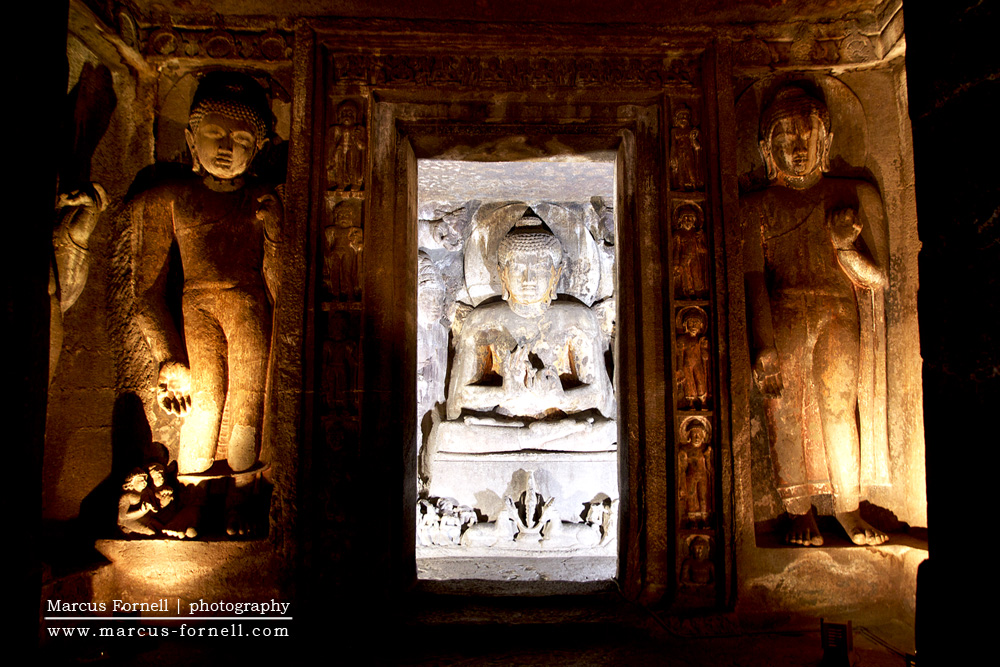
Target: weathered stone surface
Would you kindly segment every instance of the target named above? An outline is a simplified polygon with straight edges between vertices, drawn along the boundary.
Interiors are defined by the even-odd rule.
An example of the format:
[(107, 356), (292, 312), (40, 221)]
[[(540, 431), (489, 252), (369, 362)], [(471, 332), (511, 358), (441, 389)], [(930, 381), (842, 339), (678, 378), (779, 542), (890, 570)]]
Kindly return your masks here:
[(789, 85), (778, 89), (761, 117), (761, 149), (772, 186), (741, 200), (741, 218), (745, 231), (747, 289), (750, 300), (755, 381), (766, 398), (769, 430), (778, 488), (792, 523), (785, 539), (793, 543), (816, 546), (824, 542), (811, 515), (811, 496), (833, 493), (836, 517), (857, 544), (880, 545), (887, 536), (861, 519), (858, 508), (863, 488), (888, 483), (888, 448), (885, 419), (885, 378), (875, 360), (884, 345), (884, 268), (885, 219), (880, 196), (867, 182), (822, 177), (829, 168), (830, 121), (826, 106), (802, 88)]

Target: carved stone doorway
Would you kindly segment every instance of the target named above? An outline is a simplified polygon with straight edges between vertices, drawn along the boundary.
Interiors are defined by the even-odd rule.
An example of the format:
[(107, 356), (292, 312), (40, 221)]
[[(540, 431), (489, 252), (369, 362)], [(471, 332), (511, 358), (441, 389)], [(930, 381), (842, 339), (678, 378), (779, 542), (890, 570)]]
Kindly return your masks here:
[[(327, 236), (319, 239), (325, 258), (348, 279), (319, 304), (330, 326), (316, 328), (323, 354), (319, 420), (331, 448), (318, 451), (314, 475), (331, 508), (354, 504), (357, 495), (334, 500), (338, 487), (320, 481), (354, 474), (369, 501), (356, 518), (378, 561), (387, 588), (394, 592), (483, 592), (467, 579), (430, 581), (418, 578), (418, 540), (461, 540), (466, 522), (458, 505), (470, 505), (479, 526), (494, 524), (507, 506), (507, 522), (544, 532), (540, 515), (549, 499), (577, 503), (559, 517), (579, 531), (618, 536), (610, 549), (617, 562), (600, 581), (509, 581), (485, 587), (493, 594), (580, 592), (618, 587), (630, 598), (658, 599), (678, 592), (685, 606), (714, 606), (729, 593), (726, 537), (720, 519), (726, 512), (728, 476), (715, 474), (717, 507), (680, 516), (676, 459), (694, 420), (708, 425), (715, 466), (726, 459), (725, 405), (717, 399), (719, 363), (704, 367), (693, 401), (675, 380), (676, 320), (703, 320), (696, 337), (716, 339), (721, 335), (709, 265), (685, 284), (671, 269), (676, 233), (695, 236), (699, 248), (721, 238), (717, 164), (718, 99), (703, 92), (715, 89), (715, 54), (703, 36), (651, 42), (645, 36), (592, 34), (594, 49), (580, 50), (580, 35), (552, 31), (542, 43), (534, 36), (521, 43), (510, 32), (467, 33), (452, 25), (446, 38), (429, 34), (359, 33), (336, 22), (313, 34), (316, 58), (308, 65), (317, 86), (306, 121), (313, 127), (312, 157), (325, 157), (326, 174), (315, 179), (314, 219)], [(430, 220), (445, 241), (458, 209), (422, 213), (418, 195), (418, 161), (444, 158), (483, 165), (603, 154), (614, 164), (613, 196), (602, 204), (613, 212), (615, 278), (611, 361), (607, 362), (617, 422), (609, 427), (616, 472), (587, 498), (573, 498), (553, 486), (540, 469), (512, 464), (491, 485), (492, 503), (452, 497), (461, 494), (426, 481), (417, 459), (435, 423), (418, 414), (419, 330), (418, 282), (437, 282), (430, 268), (421, 276), (420, 237), (430, 235)], [(535, 205), (567, 203), (521, 194), (498, 202), (549, 227), (553, 210), (535, 211)], [(720, 575), (695, 580), (681, 576), (699, 537), (701, 558), (713, 561)], [(544, 376), (549, 363), (530, 349), (524, 375)], [(597, 516), (615, 501), (617, 495), (617, 526), (606, 530)], [(467, 416), (469, 405), (447, 407), (447, 392), (441, 424)], [(499, 269), (493, 236), (482, 263), (488, 273)], [(503, 312), (500, 281), (489, 276), (495, 306)], [(693, 207), (696, 220), (692, 232), (678, 222)], [(437, 337), (454, 336), (446, 316)], [(600, 217), (587, 196), (583, 216)], [(503, 368), (502, 356), (491, 353), (490, 369)], [(333, 539), (318, 548), (325, 552), (341, 548)], [(527, 498), (533, 498), (535, 526), (528, 516)], [(503, 385), (495, 376), (475, 383)], [(448, 530), (440, 529), (443, 514), (449, 515)], [(369, 45), (384, 42), (384, 50), (372, 52)], [(430, 529), (418, 538), (418, 523)]]
[[(616, 575), (618, 524), (618, 416), (614, 392), (615, 254), (615, 152), (545, 156), (520, 137), (507, 137), (470, 150), (460, 149), (466, 160), (418, 159), (417, 411), (418, 441), (417, 569), (420, 579), (463, 579), (609, 581)], [(481, 161), (499, 155), (519, 161)]]
[[(555, 105), (546, 101), (487, 104), (470, 100), (446, 105), (386, 102), (374, 104), (372, 135), (375, 139), (369, 227), (365, 233), (366, 278), (381, 273), (397, 276), (394, 289), (386, 280), (364, 284), (367, 310), (385, 298), (397, 331), (405, 331), (402, 349), (365, 350), (365, 384), (386, 381), (400, 370), (382, 367), (390, 359), (418, 359), (415, 365), (405, 364), (402, 393), (405, 414), (414, 415), (399, 431), (404, 446), (404, 504), (411, 518), (402, 528), (407, 559), (420, 571), (427, 551), (473, 549), (464, 566), (428, 574), (431, 579), (514, 578), (520, 586), (509, 586), (511, 594), (532, 586), (550, 590), (558, 582), (590, 582), (595, 590), (613, 585), (612, 579), (621, 575), (627, 532), (638, 528), (625, 517), (630, 506), (630, 459), (636, 456), (638, 442), (625, 434), (639, 430), (635, 401), (647, 398), (636, 368), (639, 306), (634, 293), (616, 294), (613, 246), (602, 292), (597, 254), (590, 294), (559, 285), (566, 296), (555, 302), (592, 312), (592, 305), (603, 302), (609, 323), (615, 320), (613, 345), (608, 334), (601, 351), (614, 349), (612, 360), (600, 358), (601, 372), (614, 374), (611, 404), (618, 403), (616, 411), (602, 421), (603, 443), (590, 452), (543, 451), (546, 445), (531, 442), (514, 447), (519, 452), (494, 451), (479, 492), (455, 482), (477, 467), (464, 459), (484, 454), (456, 450), (454, 439), (438, 453), (432, 480), (423, 479), (433, 424), (426, 414), (417, 423), (420, 322), (418, 300), (420, 238), (431, 233), (422, 227), (417, 174), (419, 160), (444, 157), (497, 167), (487, 156), (530, 166), (526, 158), (576, 159), (603, 168), (611, 182), (572, 207), (558, 197), (504, 197), (488, 206), (478, 205), (462, 242), (482, 245), (477, 262), (486, 276), (478, 283), (468, 275), (476, 270), (466, 257), (464, 286), (471, 304), (505, 307), (498, 297), (496, 246), (518, 218), (537, 216), (567, 247), (573, 234), (582, 235), (596, 252), (602, 224), (608, 239), (631, 249), (618, 251), (617, 279), (633, 285), (641, 262), (634, 245), (657, 223), (656, 207), (637, 207), (637, 194), (653, 199), (649, 191), (637, 193), (637, 183), (655, 185), (657, 106), (636, 103)], [(580, 547), (597, 567), (556, 568), (539, 576), (531, 564), (508, 576), (499, 560), (491, 575), (467, 567), (493, 548), (493, 535), (502, 533), (506, 547), (500, 557), (539, 560), (539, 551), (559, 543), (567, 552)], [(363, 406), (363, 424), (388, 424), (399, 419), (373, 415), (387, 406), (383, 402)], [(458, 437), (458, 449), (492, 447), (483, 437)], [(436, 226), (440, 244), (449, 242), (446, 218), (456, 210), (443, 212)], [(456, 426), (457, 414), (445, 415), (436, 428)], [(532, 123), (503, 123), (507, 116), (534, 118)], [(585, 477), (594, 488), (574, 488), (575, 476)], [(579, 248), (566, 253), (571, 262), (581, 263)], [(499, 225), (503, 231), (477, 234), (477, 230)], [(567, 129), (566, 118), (577, 115), (579, 123)], [(659, 250), (644, 268), (658, 264)], [(544, 513), (558, 509), (559, 521)], [(499, 123), (484, 122), (491, 113)]]

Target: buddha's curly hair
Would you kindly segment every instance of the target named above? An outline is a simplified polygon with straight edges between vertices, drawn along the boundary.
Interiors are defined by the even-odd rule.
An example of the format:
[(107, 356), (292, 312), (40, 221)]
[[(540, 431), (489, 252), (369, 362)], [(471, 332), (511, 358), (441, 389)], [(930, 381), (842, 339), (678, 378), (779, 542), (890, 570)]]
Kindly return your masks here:
[(189, 125), (192, 131), (196, 133), (201, 120), (208, 114), (215, 113), (234, 119), (247, 122), (254, 128), (256, 141), (266, 139), (271, 129), (271, 115), (266, 96), (259, 84), (249, 76), (234, 72), (213, 72), (205, 77), (199, 85), (190, 110)]
[(498, 267), (502, 268), (515, 256), (528, 254), (537, 256), (548, 255), (552, 261), (553, 269), (561, 265), (563, 253), (562, 245), (558, 238), (544, 227), (538, 226), (518, 226), (513, 228), (501, 241), (498, 248)]
[(802, 113), (808, 116), (815, 116), (821, 121), (827, 134), (831, 133), (831, 124), (829, 110), (825, 104), (802, 88), (796, 85), (787, 85), (780, 89), (762, 114), (760, 124), (761, 138), (768, 142), (774, 127), (778, 121), (791, 115)]

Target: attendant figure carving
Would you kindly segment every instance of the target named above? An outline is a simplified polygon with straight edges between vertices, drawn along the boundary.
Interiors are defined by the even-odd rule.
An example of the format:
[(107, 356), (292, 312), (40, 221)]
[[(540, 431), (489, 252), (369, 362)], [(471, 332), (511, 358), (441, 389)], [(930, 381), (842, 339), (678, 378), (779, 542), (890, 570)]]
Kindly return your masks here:
[(367, 135), (364, 127), (358, 125), (359, 109), (357, 103), (352, 100), (345, 100), (337, 108), (337, 124), (330, 128), (328, 136), (328, 182), (331, 187), (340, 190), (361, 190), (363, 185), (365, 161), (364, 157), (367, 146)]
[(670, 160), (673, 180), (676, 189), (688, 191), (700, 189), (703, 184), (700, 167), (702, 149), (699, 138), (700, 132), (698, 128), (692, 126), (690, 109), (685, 105), (680, 105), (675, 112), (671, 136), (672, 152)]
[(708, 287), (708, 248), (702, 225), (702, 210), (693, 204), (683, 204), (676, 209), (677, 227), (674, 232), (674, 270), (677, 283), (676, 293), (681, 297), (687, 299), (707, 297)]
[(710, 355), (708, 338), (704, 335), (707, 324), (707, 314), (699, 307), (689, 307), (680, 311), (677, 319), (682, 331), (676, 338), (677, 356), (677, 381), (682, 391), (683, 399), (682, 409), (707, 409), (709, 405), (709, 363)]
[(802, 546), (823, 544), (812, 510), (812, 496), (832, 493), (836, 517), (854, 544), (879, 545), (887, 536), (862, 519), (859, 510), (863, 487), (886, 482), (886, 444), (875, 421), (885, 415), (870, 409), (879, 383), (871, 381), (871, 340), (877, 340), (884, 273), (873, 257), (875, 231), (885, 228), (882, 201), (874, 187), (864, 181), (826, 177), (832, 136), (829, 113), (823, 102), (796, 85), (781, 88), (762, 114), (760, 146), (771, 183), (768, 188), (741, 199), (744, 242), (745, 278), (751, 316), (753, 376), (765, 399), (769, 433), (778, 491), (792, 523), (785, 540)]
[(699, 586), (714, 583), (714, 565), (709, 558), (710, 554), (710, 542), (706, 537), (698, 536), (689, 541), (689, 556), (683, 560), (680, 578), (682, 585)]
[(688, 527), (699, 528), (707, 528), (711, 510), (712, 468), (712, 449), (709, 444), (707, 424), (699, 418), (691, 418), (682, 428), (686, 442), (679, 447), (678, 460), (678, 468), (681, 473), (683, 508), (682, 515)]
[(122, 487), (123, 491), (119, 498), (118, 513), (118, 526), (123, 533), (152, 536), (156, 534), (157, 530), (149, 525), (149, 515), (157, 509), (144, 493), (148, 485), (148, 476), (141, 468), (135, 468), (127, 477)]
[(49, 381), (53, 378), (61, 351), (64, 337), (63, 316), (80, 296), (86, 283), (90, 266), (89, 239), (97, 224), (100, 213), (106, 209), (108, 203), (106, 193), (98, 183), (91, 183), (85, 187), (59, 196), (57, 204), (60, 219), (53, 231), (53, 260), (50, 266), (49, 292), (50, 300), (50, 336)]

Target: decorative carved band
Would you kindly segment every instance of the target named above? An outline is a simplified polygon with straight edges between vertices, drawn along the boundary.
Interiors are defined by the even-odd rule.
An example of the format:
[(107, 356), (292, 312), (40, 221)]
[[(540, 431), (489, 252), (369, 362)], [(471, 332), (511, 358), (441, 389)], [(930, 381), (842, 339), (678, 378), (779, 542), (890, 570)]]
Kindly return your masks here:
[(160, 28), (149, 32), (143, 44), (143, 52), (150, 57), (234, 59), (276, 61), (290, 60), (292, 51), (292, 35), (273, 30), (258, 32), (217, 29), (213, 30), (176, 28)]
[(699, 63), (696, 58), (646, 57), (496, 56), (426, 56), (335, 54), (331, 57), (333, 84), (384, 85), (507, 87), (520, 88), (547, 87), (583, 88), (590, 87), (652, 88), (668, 84), (696, 85), (700, 78)]

